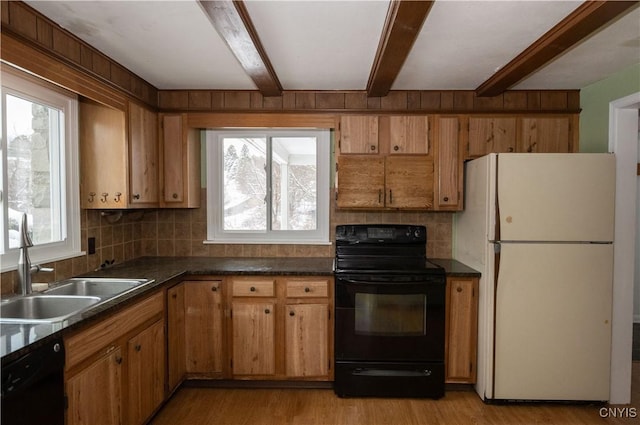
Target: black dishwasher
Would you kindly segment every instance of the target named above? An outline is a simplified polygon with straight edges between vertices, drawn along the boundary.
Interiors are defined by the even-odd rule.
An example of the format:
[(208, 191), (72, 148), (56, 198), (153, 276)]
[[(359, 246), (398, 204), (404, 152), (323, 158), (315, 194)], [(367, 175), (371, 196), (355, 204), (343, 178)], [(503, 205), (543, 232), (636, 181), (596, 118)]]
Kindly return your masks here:
[(65, 354), (62, 339), (55, 339), (34, 349), (27, 354), (7, 364), (2, 363), (1, 414), (1, 425), (33, 425), (37, 424), (64, 425), (65, 402), (64, 397), (64, 380), (63, 375)]

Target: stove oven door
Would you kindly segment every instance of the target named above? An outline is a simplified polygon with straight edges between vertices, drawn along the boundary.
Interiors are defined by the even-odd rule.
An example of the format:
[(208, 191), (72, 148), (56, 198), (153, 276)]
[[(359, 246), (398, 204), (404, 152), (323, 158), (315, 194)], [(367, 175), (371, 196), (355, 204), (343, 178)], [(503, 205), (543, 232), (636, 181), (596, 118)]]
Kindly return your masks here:
[(445, 301), (445, 279), (441, 276), (351, 275), (345, 276), (336, 276), (335, 361), (410, 362), (440, 362), (444, 361)]

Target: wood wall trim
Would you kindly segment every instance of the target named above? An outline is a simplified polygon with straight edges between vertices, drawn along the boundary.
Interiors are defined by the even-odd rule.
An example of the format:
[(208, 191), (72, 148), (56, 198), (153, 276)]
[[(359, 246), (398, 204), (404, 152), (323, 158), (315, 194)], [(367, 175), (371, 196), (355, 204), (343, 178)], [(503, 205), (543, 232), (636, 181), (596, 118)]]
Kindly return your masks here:
[(298, 114), (276, 113), (255, 113), (251, 114), (243, 113), (189, 113), (187, 121), (190, 128), (214, 128), (237, 127), (259, 127), (264, 128), (277, 127), (300, 128), (337, 128), (339, 119), (336, 115), (328, 114)]
[(576, 44), (586, 38), (630, 8), (637, 5), (639, 1), (586, 1), (578, 7), (569, 15), (552, 28), (477, 88), (476, 92), (478, 96), (494, 96), (500, 94)]
[(373, 97), (384, 96), (388, 94), (412, 47), (434, 2), (430, 1), (395, 0), (390, 2), (389, 7), (376, 54), (367, 85), (367, 95)]
[[(2, 45), (1, 54), (2, 59), (38, 74), (39, 72), (29, 67), (29, 60), (35, 56), (32, 52), (36, 51), (40, 53), (36, 67), (47, 62), (57, 69), (49, 72), (61, 76), (70, 73), (76, 76), (82, 75), (84, 80), (92, 82), (92, 86), (102, 85), (102, 89), (113, 92), (120, 92), (116, 97), (131, 97), (153, 108), (157, 108), (157, 89), (147, 82), (61, 27), (21, 1), (2, 1), (1, 18)], [(20, 49), (24, 49), (31, 57), (22, 58), (19, 51), (9, 59), (5, 54), (5, 36), (11, 36), (12, 41), (21, 45)], [(94, 97), (88, 96), (95, 100), (105, 102)], [(122, 103), (119, 99), (115, 103)], [(67, 76), (66, 80), (73, 78)]]
[(2, 47), (0, 55), (2, 61), (34, 74), (54, 84), (103, 104), (126, 111), (127, 97), (116, 90), (110, 90), (101, 82), (96, 79), (66, 65), (37, 49), (22, 43), (3, 31), (0, 38)]

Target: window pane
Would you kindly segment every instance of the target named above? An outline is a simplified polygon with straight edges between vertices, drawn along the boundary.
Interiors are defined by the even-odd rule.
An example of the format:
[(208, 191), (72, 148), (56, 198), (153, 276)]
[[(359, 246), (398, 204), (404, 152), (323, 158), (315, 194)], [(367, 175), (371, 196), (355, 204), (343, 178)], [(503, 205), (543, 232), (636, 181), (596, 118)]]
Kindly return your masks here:
[(7, 157), (8, 194), (7, 198), (9, 215), (9, 249), (18, 247), (18, 227), (22, 214), (26, 213), (33, 243), (38, 245), (62, 240), (60, 194), (60, 168), (59, 145), (62, 138), (60, 124), (63, 113), (59, 110), (10, 95), (6, 95)]
[(316, 230), (317, 198), (317, 174), (316, 137), (273, 137), (272, 145), (272, 230)]
[(265, 231), (267, 222), (266, 197), (266, 140), (262, 138), (224, 138), (223, 142), (224, 160), (223, 188), (224, 210), (223, 222), (225, 231)]

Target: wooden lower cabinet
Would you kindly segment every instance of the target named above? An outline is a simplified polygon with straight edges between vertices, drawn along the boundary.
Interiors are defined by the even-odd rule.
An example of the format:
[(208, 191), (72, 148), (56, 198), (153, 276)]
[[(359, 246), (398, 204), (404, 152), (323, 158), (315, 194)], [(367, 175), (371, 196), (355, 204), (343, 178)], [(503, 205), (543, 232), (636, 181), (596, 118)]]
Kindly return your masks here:
[(232, 327), (233, 331), (232, 344), (232, 372), (235, 377), (249, 375), (271, 377), (276, 373), (275, 352), (275, 330), (276, 304), (272, 302), (233, 302), (232, 304)]
[(165, 364), (165, 352), (164, 347), (165, 343), (164, 320), (159, 320), (129, 340), (127, 345), (128, 377), (127, 381), (128, 385), (128, 424), (142, 424), (150, 417), (158, 406), (163, 402), (165, 394), (164, 384)]
[(167, 361), (168, 375), (168, 387), (169, 393), (172, 393), (184, 379), (186, 375), (186, 354), (185, 331), (185, 306), (184, 291), (185, 285), (182, 283), (168, 289), (167, 294), (167, 335), (168, 357)]
[(121, 424), (138, 425), (146, 422), (164, 400), (165, 384), (164, 295), (158, 292), (146, 299), (87, 328), (65, 337), (65, 389), (68, 400), (66, 424), (71, 425), (117, 425)]
[(121, 423), (122, 388), (121, 382), (122, 370), (122, 355), (121, 348), (113, 346), (81, 371), (66, 381), (66, 392), (68, 400), (67, 418), (66, 425), (94, 425), (98, 424), (117, 425)]
[(321, 304), (290, 304), (286, 306), (285, 323), (285, 373), (287, 377), (292, 378), (319, 377), (328, 376), (330, 367), (329, 360), (329, 313), (327, 303)]
[(445, 355), (445, 379), (447, 383), (464, 383), (468, 384), (476, 382), (477, 331), (478, 291), (478, 278), (472, 277), (447, 277), (446, 304), (447, 305)]

